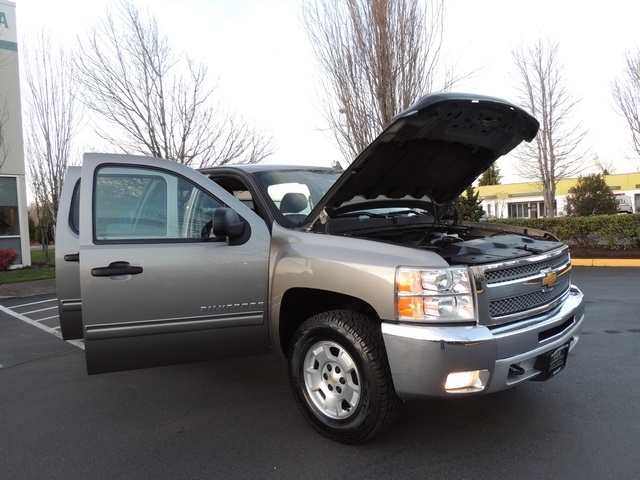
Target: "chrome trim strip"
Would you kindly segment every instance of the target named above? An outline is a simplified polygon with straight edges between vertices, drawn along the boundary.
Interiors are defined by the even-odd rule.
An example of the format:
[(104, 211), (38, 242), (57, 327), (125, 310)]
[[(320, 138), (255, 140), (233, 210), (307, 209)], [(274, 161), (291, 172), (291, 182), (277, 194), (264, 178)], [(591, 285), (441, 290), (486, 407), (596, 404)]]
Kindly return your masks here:
[[(543, 280), (546, 277), (545, 270), (548, 274), (548, 269), (544, 269), (537, 275), (527, 278), (523, 278), (518, 280), (525, 280), (524, 284), (537, 284), (539, 280)], [(568, 273), (572, 268), (571, 262), (567, 262), (569, 263), (563, 265), (557, 269), (553, 270), (556, 272), (556, 277), (558, 278)], [(556, 280), (555, 284), (557, 282), (557, 278)]]
[(82, 303), (81, 299), (71, 299), (67, 300), (63, 300), (60, 302), (61, 306), (62, 312), (72, 312), (81, 311), (82, 309)]
[(388, 335), (397, 337), (443, 344), (474, 345), (494, 339), (491, 333), (485, 326), (454, 326), (448, 327), (430, 326), (425, 324), (419, 325), (413, 325), (392, 323), (382, 321), (381, 328), (383, 335)]
[[(502, 282), (497, 282), (485, 285), (487, 289), (518, 283), (529, 282), (543, 279), (545, 274), (539, 273), (538, 274), (532, 275), (526, 277), (522, 277)], [(572, 267), (570, 259), (568, 262), (560, 266), (556, 269), (553, 269), (559, 271), (558, 276), (562, 275), (568, 272)], [(540, 263), (544, 262), (542, 260)]]
[(157, 321), (139, 322), (93, 325), (86, 326), (86, 332), (85, 337), (86, 341), (140, 336), (189, 332), (236, 327), (257, 326), (264, 324), (264, 312), (249, 312), (243, 314), (219, 316), (190, 317)]
[[(560, 248), (545, 254), (538, 255), (531, 257), (522, 258), (495, 263), (487, 265), (473, 266), (469, 267), (474, 275), (475, 276), (485, 282), (485, 272), (510, 268), (531, 264), (543, 262), (560, 256), (566, 253), (568, 253), (569, 247), (564, 245)], [(503, 282), (501, 283), (491, 284), (494, 285), (506, 284), (510, 282)], [(519, 281), (523, 279), (518, 279), (515, 281)], [(568, 263), (570, 264), (570, 258)]]

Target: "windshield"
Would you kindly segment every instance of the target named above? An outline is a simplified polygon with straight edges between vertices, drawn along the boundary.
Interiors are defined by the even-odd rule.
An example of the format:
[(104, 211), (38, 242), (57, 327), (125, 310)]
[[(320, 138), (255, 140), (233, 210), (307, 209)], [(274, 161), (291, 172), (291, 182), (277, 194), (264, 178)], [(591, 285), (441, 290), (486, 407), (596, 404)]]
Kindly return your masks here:
[(277, 209), (288, 219), (295, 223), (301, 222), (310, 213), (313, 208), (340, 176), (343, 171), (333, 170), (278, 170), (262, 172), (256, 175)]

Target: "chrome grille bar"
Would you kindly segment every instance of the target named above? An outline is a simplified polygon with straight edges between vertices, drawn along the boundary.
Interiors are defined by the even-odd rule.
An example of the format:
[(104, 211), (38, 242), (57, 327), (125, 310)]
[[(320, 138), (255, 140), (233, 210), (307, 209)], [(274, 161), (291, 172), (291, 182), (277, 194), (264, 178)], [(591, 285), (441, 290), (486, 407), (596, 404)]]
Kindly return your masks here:
[(571, 281), (569, 276), (565, 276), (555, 284), (552, 290), (542, 290), (531, 293), (489, 302), (489, 311), (492, 318), (496, 318), (527, 311), (533, 311), (547, 305), (551, 305), (553, 301), (562, 296), (569, 291)]
[(486, 282), (488, 285), (497, 283), (525, 278), (536, 275), (543, 269), (557, 269), (569, 263), (569, 254), (567, 251), (565, 254), (537, 262), (514, 266), (506, 266), (508, 267), (493, 270), (485, 271)]

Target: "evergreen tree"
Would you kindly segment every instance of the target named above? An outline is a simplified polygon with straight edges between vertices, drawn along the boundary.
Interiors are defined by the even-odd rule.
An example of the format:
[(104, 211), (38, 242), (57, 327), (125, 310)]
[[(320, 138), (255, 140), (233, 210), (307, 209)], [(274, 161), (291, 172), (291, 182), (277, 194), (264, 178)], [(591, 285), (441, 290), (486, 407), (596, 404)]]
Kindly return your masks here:
[(570, 195), (567, 198), (567, 214), (571, 216), (583, 216), (607, 214), (613, 214), (617, 213), (617, 202), (613, 193), (606, 183), (605, 179), (603, 174), (590, 174), (586, 176), (580, 176), (575, 186), (569, 190)]
[(500, 171), (496, 164), (494, 163), (483, 173), (479, 179), (478, 185), (480, 186), (499, 185), (501, 182), (501, 178)]
[(457, 198), (454, 204), (460, 220), (478, 221), (485, 213), (480, 204), (479, 196), (479, 192), (475, 192), (474, 187), (470, 185), (467, 188), (464, 193)]

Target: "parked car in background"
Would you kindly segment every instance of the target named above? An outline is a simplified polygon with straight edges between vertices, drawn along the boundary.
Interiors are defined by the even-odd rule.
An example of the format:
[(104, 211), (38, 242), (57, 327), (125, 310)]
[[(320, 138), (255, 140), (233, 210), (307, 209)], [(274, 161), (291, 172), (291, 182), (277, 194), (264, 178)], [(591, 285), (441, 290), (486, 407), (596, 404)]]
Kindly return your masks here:
[(615, 194), (615, 197), (618, 204), (617, 207), (617, 213), (627, 213), (632, 214), (634, 211), (631, 197), (627, 195), (623, 194)]

